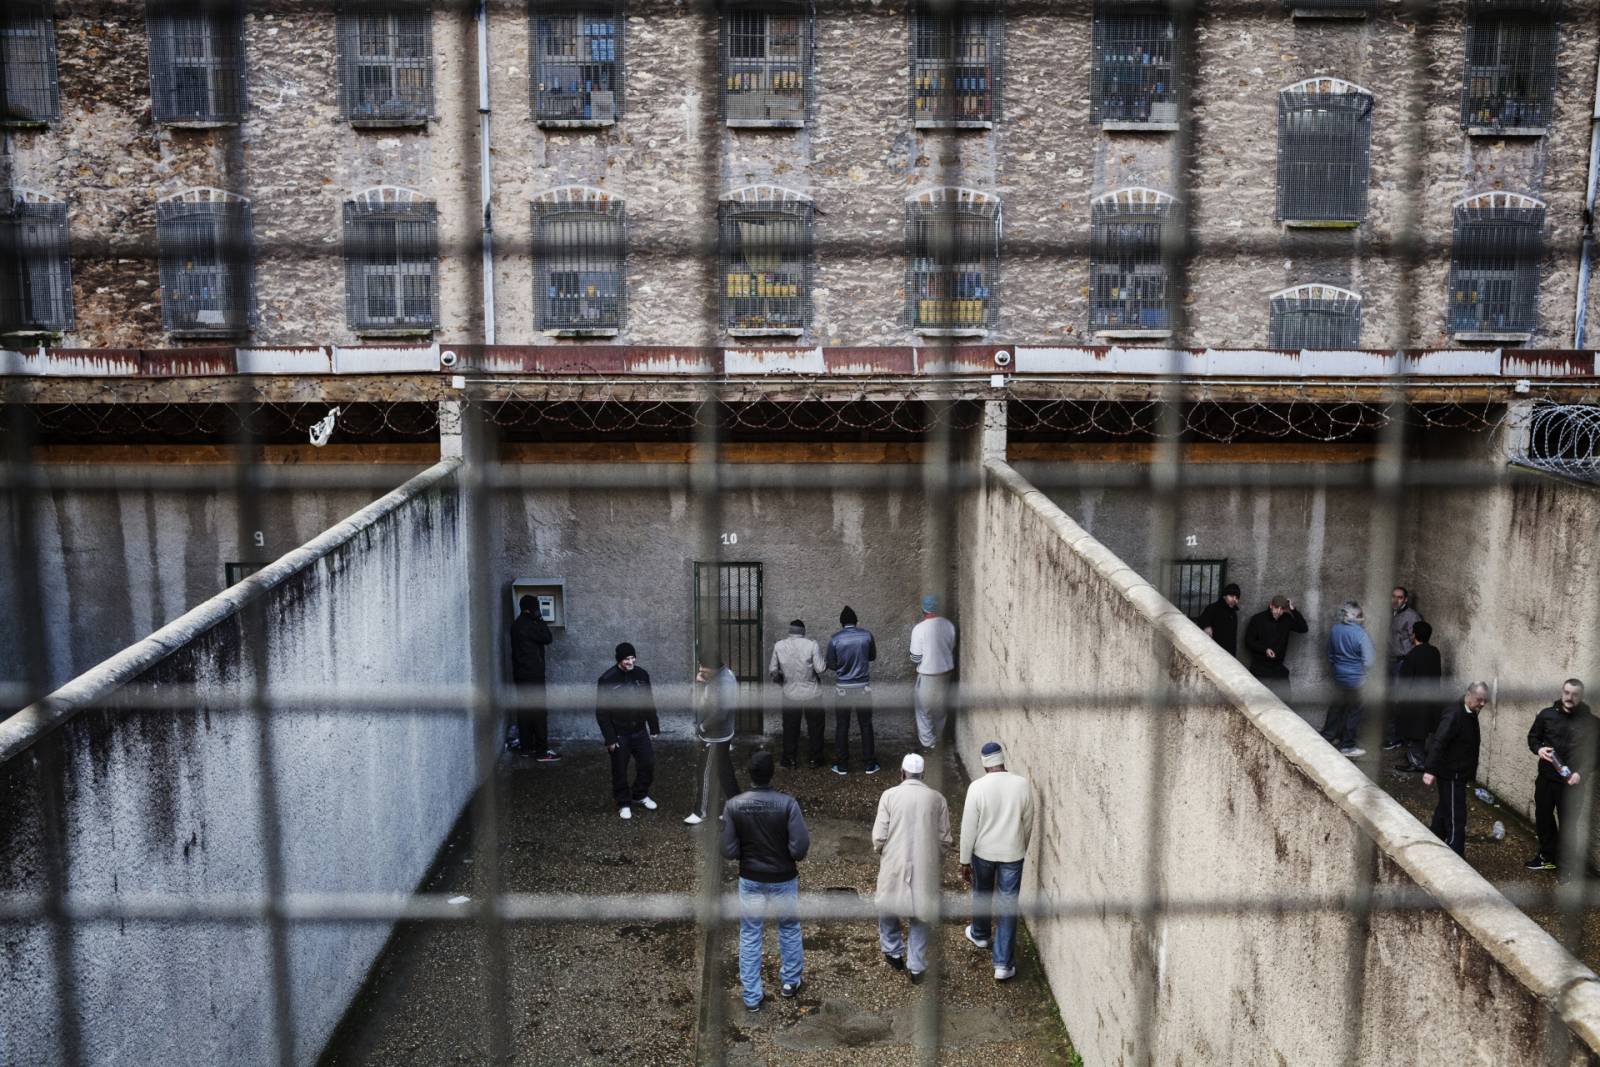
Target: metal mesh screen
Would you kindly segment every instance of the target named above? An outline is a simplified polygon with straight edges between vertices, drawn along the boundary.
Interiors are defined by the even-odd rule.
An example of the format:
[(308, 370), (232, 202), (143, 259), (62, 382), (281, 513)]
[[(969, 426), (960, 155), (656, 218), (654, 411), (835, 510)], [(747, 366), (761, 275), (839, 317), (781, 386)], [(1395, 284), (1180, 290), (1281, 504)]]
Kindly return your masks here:
[(1461, 124), (1469, 130), (1500, 134), (1518, 130), (1540, 134), (1550, 125), (1558, 74), (1558, 5), (1533, 2), (1518, 4), (1473, 3), (1466, 29), (1464, 81), (1461, 106)]
[(907, 205), (906, 317), (913, 328), (931, 330), (980, 331), (993, 326), (999, 314), (999, 281), (1001, 216), (998, 202), (976, 204), (948, 201), (939, 203)]
[(160, 250), (161, 303), (164, 328), (175, 336), (237, 337), (247, 333), (254, 317), (254, 276), (252, 218), (249, 202), (234, 199), (208, 202), (166, 201), (157, 205), (157, 237)]
[(68, 250), (67, 204), (56, 202), (31, 202), (5, 197), (6, 210), (0, 216), (0, 300), (0, 332), (53, 332), (69, 329), (73, 323), (73, 296)]
[(625, 202), (609, 199), (602, 203), (534, 203), (532, 211), (535, 263), (534, 293), (540, 330), (582, 333), (592, 331), (611, 334), (621, 329), (627, 302)]
[(1328, 286), (1305, 286), (1274, 295), (1270, 301), (1269, 346), (1277, 348), (1324, 350), (1359, 348), (1361, 322), (1360, 299), (1347, 291)]
[(149, 34), (152, 113), (156, 121), (168, 123), (231, 123), (242, 119), (245, 103), (243, 9), (233, 0), (160, 0), (150, 5), (147, 21)]
[(0, 124), (30, 124), (51, 122), (59, 118), (59, 97), (53, 3), (10, 0), (0, 11), (0, 95)]
[(344, 223), (347, 321), (356, 331), (432, 331), (439, 323), (438, 265), (438, 222), (436, 204), (425, 202), (370, 205), (358, 202), (345, 202)]
[(1169, 12), (1157, 5), (1114, 5), (1104, 2), (1095, 4), (1092, 34), (1093, 66), (1091, 77), (1092, 118), (1099, 123), (1167, 126), (1178, 122), (1178, 56), (1174, 19)]
[(910, 15), (910, 103), (912, 120), (920, 126), (984, 124), (999, 120), (1002, 91), (1004, 24), (1002, 14), (988, 5), (960, 4), (936, 13), (924, 4), (913, 8)]
[(620, 4), (536, 3), (530, 9), (530, 53), (532, 57), (530, 88), (534, 118), (544, 125), (603, 125), (615, 121), (623, 112), (625, 14)]
[(1367, 214), (1371, 117), (1374, 101), (1369, 94), (1313, 85), (1280, 91), (1278, 108), (1277, 219), (1289, 222), (1360, 222)]
[(338, 17), (339, 65), (341, 115), (362, 126), (411, 125), (426, 121), (434, 113), (432, 14), (426, 2), (407, 3), (403, 1), (389, 4), (353, 5), (342, 7)]
[(1505, 206), (1493, 202), (1461, 204), (1455, 208), (1449, 287), (1448, 325), (1454, 334), (1530, 334), (1537, 328), (1540, 267), (1543, 251), (1544, 207)]
[(813, 105), (813, 46), (816, 22), (810, 4), (734, 4), (725, 9), (720, 20), (719, 64), (721, 112), (728, 126), (770, 127), (803, 126)]
[(722, 202), (719, 207), (723, 324), (728, 330), (752, 335), (766, 332), (799, 333), (810, 324), (815, 208), (808, 202)]
[(1091, 326), (1099, 329), (1166, 330), (1171, 326), (1168, 262), (1162, 247), (1172, 205), (1165, 202), (1098, 202), (1092, 207), (1090, 261), (1091, 291)]

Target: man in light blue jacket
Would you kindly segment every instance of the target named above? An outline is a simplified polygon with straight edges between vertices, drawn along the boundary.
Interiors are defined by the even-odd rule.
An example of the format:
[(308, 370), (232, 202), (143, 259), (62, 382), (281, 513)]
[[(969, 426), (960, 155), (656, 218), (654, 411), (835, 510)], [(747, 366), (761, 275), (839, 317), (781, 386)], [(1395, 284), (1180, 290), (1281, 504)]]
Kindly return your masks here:
[(1321, 732), (1323, 737), (1351, 759), (1366, 755), (1356, 744), (1362, 717), (1361, 691), (1367, 672), (1376, 660), (1375, 647), (1363, 627), (1364, 615), (1357, 601), (1349, 600), (1342, 604), (1328, 640), (1327, 652), (1337, 696), (1330, 706)]

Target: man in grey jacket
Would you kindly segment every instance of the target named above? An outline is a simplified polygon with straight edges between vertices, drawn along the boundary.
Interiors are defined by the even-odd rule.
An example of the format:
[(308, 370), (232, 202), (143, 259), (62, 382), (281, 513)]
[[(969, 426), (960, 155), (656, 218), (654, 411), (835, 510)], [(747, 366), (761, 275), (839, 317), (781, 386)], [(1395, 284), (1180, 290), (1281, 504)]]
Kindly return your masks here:
[[(1412, 596), (1405, 586), (1394, 586), (1391, 595), (1391, 606), (1392, 612), (1387, 649), (1388, 671), (1391, 687), (1398, 679), (1402, 661), (1416, 644), (1413, 629), (1423, 619), (1412, 602)], [(1383, 748), (1387, 751), (1399, 748), (1402, 743), (1398, 737), (1396, 717), (1390, 715), (1384, 721)]]
[(805, 719), (810, 767), (817, 768), (823, 766), (826, 724), (825, 712), (821, 702), (820, 675), (827, 669), (825, 659), (816, 641), (807, 637), (804, 620), (791, 620), (788, 636), (775, 643), (769, 663), (769, 673), (773, 681), (781, 685), (782, 713), (782, 767), (796, 768), (801, 716)]
[(740, 792), (732, 764), (731, 749), (738, 698), (738, 680), (715, 648), (703, 652), (695, 680), (699, 690), (696, 696), (696, 734), (701, 746), (697, 779), (698, 785), (696, 807), (683, 821), (693, 826), (703, 821), (712, 810), (713, 773), (717, 775), (720, 788), (720, 802), (715, 806), (719, 815), (722, 804)]

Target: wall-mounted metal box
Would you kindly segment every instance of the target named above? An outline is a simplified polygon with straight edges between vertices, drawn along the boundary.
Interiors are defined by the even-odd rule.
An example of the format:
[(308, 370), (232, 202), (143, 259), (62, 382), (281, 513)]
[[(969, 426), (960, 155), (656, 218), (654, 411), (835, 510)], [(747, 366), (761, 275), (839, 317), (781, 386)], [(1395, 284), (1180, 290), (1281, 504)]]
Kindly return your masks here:
[(542, 577), (515, 578), (510, 585), (510, 618), (515, 618), (520, 612), (521, 597), (530, 595), (538, 598), (541, 615), (551, 628), (563, 628), (567, 625), (566, 588), (565, 579)]

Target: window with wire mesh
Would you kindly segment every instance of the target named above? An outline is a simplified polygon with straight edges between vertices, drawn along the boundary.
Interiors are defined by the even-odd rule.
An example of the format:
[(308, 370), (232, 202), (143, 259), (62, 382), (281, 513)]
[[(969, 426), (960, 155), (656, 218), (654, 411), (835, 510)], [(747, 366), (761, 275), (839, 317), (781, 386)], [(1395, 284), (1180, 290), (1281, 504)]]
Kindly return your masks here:
[(1555, 4), (1528, 0), (1516, 4), (1480, 2), (1470, 5), (1466, 32), (1461, 124), (1470, 130), (1491, 133), (1521, 130), (1537, 133), (1550, 126), (1557, 78), (1558, 10)]
[(242, 7), (234, 0), (199, 0), (187, 3), (176, 0), (161, 0), (149, 7), (148, 21), (153, 118), (163, 123), (223, 123), (240, 121), (244, 107), (244, 52)]
[(721, 102), (724, 121), (731, 126), (803, 126), (811, 108), (814, 20), (809, 5), (741, 4), (726, 9), (721, 18), (720, 64)]
[(991, 5), (968, 2), (935, 11), (925, 3), (914, 6), (910, 14), (910, 90), (912, 119), (917, 126), (989, 125), (998, 119), (1001, 93), (1004, 26), (999, 12)]
[(1304, 285), (1281, 291), (1270, 298), (1269, 346), (1273, 348), (1324, 350), (1354, 349), (1359, 347), (1361, 304), (1359, 296), (1341, 288), (1323, 285)]
[(530, 52), (533, 58), (529, 80), (535, 121), (547, 124), (606, 124), (621, 116), (623, 97), (624, 15), (620, 4), (577, 5), (536, 2), (530, 14)]
[(1454, 212), (1448, 320), (1453, 334), (1531, 334), (1536, 331), (1545, 210), (1542, 205), (1501, 203), (1501, 197), (1487, 197), (1457, 205)]
[(590, 331), (613, 333), (621, 330), (626, 302), (626, 237), (625, 204), (619, 200), (533, 204), (535, 275), (534, 284), (539, 328), (545, 331), (580, 334)]
[(980, 331), (993, 327), (999, 312), (998, 292), (1000, 216), (998, 202), (966, 203), (946, 202), (908, 204), (907, 229), (906, 317), (912, 329)]
[(254, 313), (252, 219), (249, 202), (231, 200), (208, 202), (165, 201), (157, 205), (157, 233), (159, 249), (163, 323), (169, 333), (186, 336), (236, 336), (248, 332)]
[(28, 202), (8, 194), (0, 202), (0, 333), (52, 333), (67, 330), (73, 325), (73, 305), (68, 242), (67, 204), (60, 202)]
[(1168, 272), (1162, 249), (1165, 230), (1170, 218), (1170, 203), (1094, 203), (1091, 213), (1091, 326), (1098, 330), (1168, 330), (1171, 325)]
[(429, 3), (400, 1), (387, 4), (344, 4), (338, 15), (338, 35), (341, 115), (357, 125), (409, 125), (423, 123), (434, 113), (432, 19)]
[(44, 124), (59, 118), (59, 97), (53, 7), (47, 0), (8, 0), (0, 9), (0, 100), (0, 124), (15, 125)]
[(1165, 125), (1178, 122), (1176, 79), (1178, 73), (1174, 18), (1160, 5), (1115, 5), (1097, 2), (1093, 16), (1091, 94), (1093, 121), (1104, 124)]
[(1367, 214), (1372, 96), (1364, 92), (1346, 90), (1341, 83), (1304, 83), (1278, 93), (1278, 153), (1276, 218), (1282, 222), (1359, 223)]
[(747, 333), (801, 333), (810, 322), (813, 267), (814, 210), (811, 202), (745, 202), (723, 201), (719, 208), (720, 240), (723, 279), (722, 318), (725, 329)]
[(429, 332), (438, 326), (438, 225), (436, 204), (429, 202), (367, 204), (358, 200), (344, 203), (347, 324), (355, 331)]

